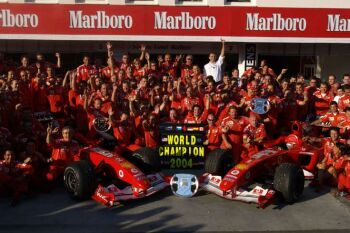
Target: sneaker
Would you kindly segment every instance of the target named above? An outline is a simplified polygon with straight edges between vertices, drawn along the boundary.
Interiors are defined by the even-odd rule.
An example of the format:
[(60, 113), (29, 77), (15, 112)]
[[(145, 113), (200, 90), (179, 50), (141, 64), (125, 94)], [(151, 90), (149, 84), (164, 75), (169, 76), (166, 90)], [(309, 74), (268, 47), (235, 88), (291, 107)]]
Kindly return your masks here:
[(348, 193), (345, 191), (340, 191), (339, 194), (340, 197), (344, 197), (348, 196)]

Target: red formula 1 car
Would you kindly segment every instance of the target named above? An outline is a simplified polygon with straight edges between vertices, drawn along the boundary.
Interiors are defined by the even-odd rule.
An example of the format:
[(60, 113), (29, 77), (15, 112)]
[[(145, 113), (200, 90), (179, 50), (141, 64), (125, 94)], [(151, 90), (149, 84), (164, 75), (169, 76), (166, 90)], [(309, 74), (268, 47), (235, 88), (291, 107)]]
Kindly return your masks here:
[[(232, 156), (228, 150), (216, 149), (209, 153), (205, 163), (205, 174), (200, 177), (199, 182), (194, 175), (184, 174), (177, 174), (172, 177), (171, 183), (171, 187), (175, 195), (187, 197), (194, 195), (198, 185), (200, 189), (208, 191), (230, 200), (237, 200), (246, 202), (257, 203), (260, 207), (264, 207), (272, 202), (273, 198), (277, 192), (281, 193), (284, 199), (289, 203), (295, 202), (302, 195), (304, 187), (304, 178), (312, 178), (317, 171), (316, 166), (319, 158), (322, 154), (322, 148), (315, 147), (302, 141), (301, 126), (298, 124), (293, 124), (293, 133), (276, 141), (276, 143), (269, 143), (270, 147), (259, 152), (254, 155), (249, 159), (245, 160), (234, 166), (232, 164)], [(280, 144), (274, 146), (272, 144)]]
[(156, 151), (148, 148), (139, 148), (122, 156), (116, 153), (97, 147), (88, 147), (80, 151), (80, 160), (72, 163), (65, 169), (64, 176), (64, 184), (67, 191), (73, 199), (82, 200), (92, 198), (110, 207), (121, 201), (140, 198), (148, 196), (169, 186), (169, 183), (163, 175), (159, 173), (160, 165)]

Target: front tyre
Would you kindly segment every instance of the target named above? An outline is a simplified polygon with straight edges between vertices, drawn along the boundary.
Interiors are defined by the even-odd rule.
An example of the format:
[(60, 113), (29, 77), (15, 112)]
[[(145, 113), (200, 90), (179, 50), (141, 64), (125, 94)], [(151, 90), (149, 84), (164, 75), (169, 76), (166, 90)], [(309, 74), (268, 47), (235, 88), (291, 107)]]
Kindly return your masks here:
[(233, 166), (232, 155), (230, 151), (221, 149), (217, 148), (219, 149), (215, 149), (208, 154), (206, 159), (205, 162), (205, 172), (214, 175), (218, 175), (223, 177)]
[(66, 190), (72, 199), (79, 200), (85, 200), (90, 199), (94, 192), (97, 186), (96, 178), (94, 172), (93, 168), (89, 161), (82, 160), (74, 162), (67, 166), (64, 172), (64, 185)]
[(274, 178), (274, 189), (282, 194), (283, 198), (289, 203), (293, 203), (297, 201), (299, 199), (303, 192), (304, 188), (304, 176), (303, 171), (301, 167), (297, 165), (289, 163), (282, 163), (276, 168)]

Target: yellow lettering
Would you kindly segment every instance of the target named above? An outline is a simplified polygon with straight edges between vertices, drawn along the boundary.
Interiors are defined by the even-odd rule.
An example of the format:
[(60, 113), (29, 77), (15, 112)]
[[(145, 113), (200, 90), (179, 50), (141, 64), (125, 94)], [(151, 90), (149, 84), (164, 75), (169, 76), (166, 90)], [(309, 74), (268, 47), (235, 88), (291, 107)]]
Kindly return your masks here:
[(159, 147), (159, 156), (162, 157), (163, 155), (163, 147)]
[(184, 136), (182, 135), (180, 135), (179, 145), (180, 143), (180, 145), (184, 145)]
[(195, 145), (196, 143), (196, 138), (193, 134), (191, 137), (191, 145)]
[(175, 150), (174, 147), (171, 147), (170, 154), (172, 156), (176, 155), (175, 154)]
[(164, 150), (164, 156), (169, 156), (169, 147), (165, 147)]
[(200, 157), (204, 157), (204, 151), (205, 153), (204, 147), (199, 147), (199, 155)]
[(186, 134), (185, 139), (185, 144), (183, 145), (189, 145), (188, 136)]
[(182, 156), (184, 156), (187, 152), (187, 148), (186, 147), (182, 147)]
[(179, 144), (179, 136), (178, 135), (174, 135), (174, 144), (177, 145)]
[(173, 144), (173, 139), (174, 135), (168, 135), (168, 144), (171, 145)]
[(176, 156), (181, 156), (181, 147), (176, 147)]
[(193, 150), (193, 154), (194, 156), (198, 156), (198, 147), (194, 147)]

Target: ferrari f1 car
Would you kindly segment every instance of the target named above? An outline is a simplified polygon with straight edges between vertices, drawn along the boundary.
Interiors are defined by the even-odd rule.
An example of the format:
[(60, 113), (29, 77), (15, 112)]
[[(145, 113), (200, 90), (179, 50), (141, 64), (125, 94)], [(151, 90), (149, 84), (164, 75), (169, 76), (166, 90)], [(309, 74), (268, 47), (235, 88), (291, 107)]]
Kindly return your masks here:
[(121, 201), (140, 198), (148, 196), (169, 186), (169, 182), (167, 182), (165, 177), (160, 172), (160, 164), (156, 151), (148, 148), (138, 148), (131, 153), (127, 153), (122, 156), (116, 153), (97, 147), (88, 147), (80, 151), (80, 160), (72, 163), (65, 169), (64, 176), (64, 181), (65, 189), (73, 199), (82, 200), (92, 198), (100, 202), (109, 207), (111, 207)]
[(322, 153), (322, 148), (315, 147), (307, 143), (302, 140), (301, 124), (294, 123), (293, 128), (293, 132), (286, 137), (281, 138), (272, 143), (265, 149), (255, 154), (248, 159), (242, 161), (238, 164), (232, 166), (232, 156), (229, 150), (215, 149), (209, 153), (205, 162), (205, 173), (198, 180), (196, 176), (188, 174), (175, 174), (171, 180), (171, 188), (175, 195), (186, 197), (193, 196), (199, 188), (200, 189), (211, 192), (227, 199), (236, 200), (253, 203), (257, 203), (260, 207), (264, 207), (273, 201), (276, 194), (279, 192), (288, 203), (296, 202), (303, 193), (305, 178), (312, 179), (317, 169), (316, 167), (319, 157)]

